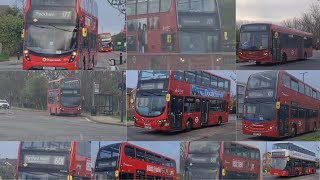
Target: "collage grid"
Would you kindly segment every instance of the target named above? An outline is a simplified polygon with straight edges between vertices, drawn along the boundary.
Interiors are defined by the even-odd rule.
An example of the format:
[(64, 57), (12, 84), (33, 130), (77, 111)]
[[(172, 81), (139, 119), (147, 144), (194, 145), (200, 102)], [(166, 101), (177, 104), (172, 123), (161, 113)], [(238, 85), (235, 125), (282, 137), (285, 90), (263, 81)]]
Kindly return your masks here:
[(0, 5), (0, 180), (210, 180), (253, 179), (258, 180), (287, 179), (320, 180), (320, 91), (319, 80), (320, 4), (319, 0), (270, 0), (265, 2), (254, 0), (1, 0)]

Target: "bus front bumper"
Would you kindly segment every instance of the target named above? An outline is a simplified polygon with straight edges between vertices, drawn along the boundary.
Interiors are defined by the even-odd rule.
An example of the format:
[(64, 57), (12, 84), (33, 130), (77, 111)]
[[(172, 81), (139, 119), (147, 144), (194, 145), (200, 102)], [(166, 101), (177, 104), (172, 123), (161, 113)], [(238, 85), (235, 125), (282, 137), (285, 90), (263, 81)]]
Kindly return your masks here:
[(286, 170), (278, 170), (271, 168), (270, 169), (270, 173), (271, 175), (282, 176), (289, 176), (289, 172)]
[(242, 120), (242, 131), (244, 135), (265, 136), (263, 137), (278, 137), (278, 128), (275, 126), (274, 126), (272, 122), (265, 122), (261, 123), (251, 122), (244, 120)]
[(157, 120), (145, 119), (139, 118), (139, 119), (135, 117), (135, 121), (134, 123), (135, 127), (143, 128), (146, 129), (151, 130), (166, 131), (170, 131), (170, 123), (168, 121), (164, 122), (164, 120)]
[(251, 52), (239, 52), (239, 62), (251, 62), (268, 63), (272, 63), (272, 59), (270, 53), (264, 52), (265, 53), (261, 52), (258, 52), (254, 54), (251, 54)]
[(29, 56), (29, 60), (28, 61), (25, 55), (23, 57), (23, 70), (77, 70), (79, 69), (77, 61), (77, 55), (71, 63), (70, 60), (71, 56), (62, 57), (54, 58), (38, 57), (30, 54)]

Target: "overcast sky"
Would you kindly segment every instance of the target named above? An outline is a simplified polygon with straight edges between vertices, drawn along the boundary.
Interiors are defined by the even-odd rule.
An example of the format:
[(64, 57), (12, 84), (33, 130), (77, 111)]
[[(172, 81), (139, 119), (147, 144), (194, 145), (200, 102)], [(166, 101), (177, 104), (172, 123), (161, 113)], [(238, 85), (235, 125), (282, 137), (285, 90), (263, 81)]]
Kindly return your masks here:
[(299, 17), (302, 13), (308, 10), (310, 4), (314, 2), (319, 4), (318, 0), (262, 0), (236, 0), (236, 11), (237, 21), (241, 20), (245, 20), (257, 22), (270, 22), (278, 24), (283, 20), (288, 19), (295, 17)]
[[(227, 70), (221, 71), (223, 70), (214, 70), (210, 71), (206, 71), (212, 73), (230, 80), (231, 82), (231, 94), (234, 95), (236, 94), (236, 85), (235, 78), (236, 80), (236, 75), (234, 71)], [(138, 76), (138, 71), (134, 71), (130, 70), (132, 71), (127, 71), (127, 87), (134, 88), (137, 86)]]
[[(125, 16), (118, 11), (118, 10), (109, 5), (107, 0), (96, 0), (98, 3), (98, 7), (99, 7), (98, 11), (99, 15), (99, 33), (104, 32), (110, 32), (113, 34), (118, 33), (122, 31), (125, 23)], [(16, 0), (0, 0), (0, 5), (11, 5), (15, 4)]]
[[(303, 80), (303, 75), (300, 73), (308, 72), (306, 73), (305, 74), (305, 82), (312, 87), (315, 88), (320, 91), (320, 71), (312, 70), (307, 71), (305, 70), (303, 71), (293, 70), (286, 71), (291, 74), (297, 78), (301, 80)], [(237, 72), (237, 81), (245, 83), (247, 82), (249, 76), (252, 74), (260, 72), (263, 72), (263, 70), (252, 70), (248, 71), (244, 70), (240, 70), (238, 71)]]

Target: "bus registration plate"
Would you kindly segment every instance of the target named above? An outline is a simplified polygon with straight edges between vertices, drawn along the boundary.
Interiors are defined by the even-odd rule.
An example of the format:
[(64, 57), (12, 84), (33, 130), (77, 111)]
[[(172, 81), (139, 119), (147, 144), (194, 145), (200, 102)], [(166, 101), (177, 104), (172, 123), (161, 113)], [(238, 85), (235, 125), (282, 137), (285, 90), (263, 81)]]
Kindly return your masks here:
[(145, 125), (144, 128), (147, 129), (151, 130), (152, 129), (150, 125)]
[(260, 136), (261, 136), (261, 133), (253, 133), (253, 135)]
[(55, 70), (55, 67), (43, 67), (43, 70)]

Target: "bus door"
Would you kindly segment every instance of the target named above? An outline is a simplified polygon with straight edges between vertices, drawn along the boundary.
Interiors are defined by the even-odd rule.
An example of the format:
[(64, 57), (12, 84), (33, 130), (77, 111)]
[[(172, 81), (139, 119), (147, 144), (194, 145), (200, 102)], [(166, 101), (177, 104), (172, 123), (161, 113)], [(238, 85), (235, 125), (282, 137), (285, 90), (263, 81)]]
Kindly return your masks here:
[(298, 37), (297, 46), (297, 51), (298, 55), (297, 59), (303, 59), (303, 47), (304, 47), (303, 43), (304, 41), (302, 37)]
[(288, 170), (289, 176), (293, 176), (294, 174), (294, 159), (289, 159), (289, 161), (287, 161), (287, 165), (286, 169)]
[(272, 35), (273, 33), (272, 40), (272, 58), (273, 62), (281, 62), (282, 59), (281, 58), (280, 40), (280, 36), (279, 32), (273, 32)]
[(182, 127), (182, 123), (183, 115), (182, 117), (183, 111), (183, 97), (176, 96), (172, 96), (171, 102), (170, 115), (170, 127), (173, 129), (181, 129)]
[(289, 109), (288, 105), (285, 105), (281, 104), (278, 114), (278, 122), (279, 136), (286, 136), (288, 135), (289, 125)]
[(208, 125), (209, 113), (209, 101), (207, 100), (202, 100), (201, 107), (201, 126), (206, 126)]
[(310, 124), (312, 112), (312, 110), (310, 110), (306, 109), (305, 124), (305, 132), (308, 132), (310, 129)]

